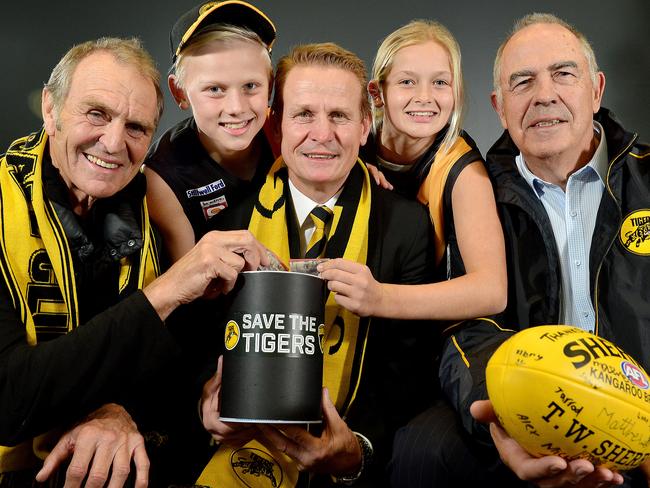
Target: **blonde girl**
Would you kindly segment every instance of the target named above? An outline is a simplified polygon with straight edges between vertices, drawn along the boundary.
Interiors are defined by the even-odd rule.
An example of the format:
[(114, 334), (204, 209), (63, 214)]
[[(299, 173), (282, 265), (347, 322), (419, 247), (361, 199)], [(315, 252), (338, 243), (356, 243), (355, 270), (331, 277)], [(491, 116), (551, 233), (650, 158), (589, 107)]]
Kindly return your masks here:
[(365, 162), (377, 166), (398, 193), (417, 199), (427, 206), (434, 226), (438, 275), (435, 283), (424, 285), (399, 285), (378, 283), (366, 274), (355, 273), (338, 259), (321, 266), (323, 277), (329, 280), (329, 288), (337, 292), (338, 303), (359, 314), (393, 318), (459, 320), (497, 313), (505, 309), (507, 289), (504, 243), (493, 192), (482, 158), (473, 141), (462, 129), (464, 98), (460, 48), (449, 30), (435, 21), (415, 20), (388, 35), (380, 45), (373, 66), (373, 75), (368, 87), (373, 107), (373, 135), (360, 156)]

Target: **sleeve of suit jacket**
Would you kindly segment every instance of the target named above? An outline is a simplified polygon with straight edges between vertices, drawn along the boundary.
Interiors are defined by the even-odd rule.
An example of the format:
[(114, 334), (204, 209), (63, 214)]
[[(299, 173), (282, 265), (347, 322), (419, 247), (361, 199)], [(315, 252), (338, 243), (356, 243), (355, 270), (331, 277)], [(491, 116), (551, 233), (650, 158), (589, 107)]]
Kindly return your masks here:
[(485, 374), (487, 363), (494, 352), (513, 332), (500, 327), (497, 321), (492, 319), (476, 319), (463, 322), (455, 326), (453, 333), (446, 338), (441, 356), (439, 375), (441, 386), (445, 394), (461, 417), (463, 426), (467, 431), (478, 439), (490, 443), (490, 436), (487, 426), (474, 420), (469, 411), (470, 404), (477, 400), (488, 399), (487, 394)]
[[(374, 459), (362, 486), (382, 486), (385, 482), (385, 467), (390, 458), (393, 437), (396, 430), (429, 405), (436, 393), (436, 370), (434, 366), (434, 356), (437, 350), (438, 325), (431, 321), (388, 320), (375, 318), (371, 321), (368, 344), (366, 349), (363, 374), (357, 397), (346, 420), (350, 428), (366, 436), (373, 443)], [(434, 277), (432, 232), (429, 218), (425, 208), (416, 202), (407, 200), (394, 194), (376, 190), (380, 195), (373, 203), (369, 241), (369, 266), (375, 278), (380, 282), (400, 284), (417, 284), (431, 281)]]

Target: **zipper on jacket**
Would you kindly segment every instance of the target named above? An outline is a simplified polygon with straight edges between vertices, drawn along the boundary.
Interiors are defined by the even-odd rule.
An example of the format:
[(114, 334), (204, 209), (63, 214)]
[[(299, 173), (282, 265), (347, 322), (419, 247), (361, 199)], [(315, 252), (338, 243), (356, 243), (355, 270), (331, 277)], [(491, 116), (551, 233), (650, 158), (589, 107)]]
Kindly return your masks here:
[[(612, 246), (616, 239), (616, 233), (612, 239), (611, 239), (602, 259), (598, 264), (594, 285), (594, 299), (595, 323), (594, 334), (598, 335), (599, 324), (598, 301), (599, 277), (604, 257), (609, 253)], [(614, 201), (619, 211), (621, 215), (621, 207), (619, 201), (614, 195), (610, 185), (610, 174), (613, 166), (630, 148), (638, 138), (638, 134), (636, 132), (627, 146), (610, 162), (607, 173), (606, 180), (606, 187), (608, 192)]]

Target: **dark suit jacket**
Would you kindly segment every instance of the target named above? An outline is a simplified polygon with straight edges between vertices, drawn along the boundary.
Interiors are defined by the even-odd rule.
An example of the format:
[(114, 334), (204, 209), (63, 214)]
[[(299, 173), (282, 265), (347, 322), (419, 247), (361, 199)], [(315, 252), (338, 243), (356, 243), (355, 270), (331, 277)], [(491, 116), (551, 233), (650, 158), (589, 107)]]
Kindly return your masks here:
[[(374, 460), (367, 476), (355, 486), (379, 487), (388, 485), (385, 469), (390, 457), (393, 436), (397, 428), (428, 406), (437, 392), (434, 358), (437, 350), (437, 329), (434, 322), (382, 320), (376, 319), (371, 322), (360, 386), (346, 421), (351, 429), (369, 438), (375, 451)], [(376, 280), (384, 283), (415, 284), (432, 281), (434, 274), (433, 232), (428, 214), (423, 205), (373, 185), (371, 191), (371, 209), (368, 227), (368, 249), (367, 264)], [(220, 230), (244, 229), (248, 227), (255, 199), (253, 198), (236, 208), (230, 209), (222, 219), (214, 222)], [(288, 185), (285, 185), (287, 204), (286, 211), (292, 257), (299, 257), (298, 227)], [(359, 168), (355, 167), (340, 198), (344, 198), (349, 185), (359, 185), (361, 176)], [(330, 476), (312, 478), (310, 487), (332, 486)], [(326, 252), (326, 257), (341, 257), (330, 255)]]

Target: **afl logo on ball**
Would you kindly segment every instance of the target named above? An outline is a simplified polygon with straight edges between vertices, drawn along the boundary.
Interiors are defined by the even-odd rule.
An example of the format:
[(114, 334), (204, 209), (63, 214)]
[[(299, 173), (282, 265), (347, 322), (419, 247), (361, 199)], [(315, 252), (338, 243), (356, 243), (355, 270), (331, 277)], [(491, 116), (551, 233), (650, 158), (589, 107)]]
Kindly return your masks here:
[(239, 341), (240, 335), (240, 330), (238, 325), (235, 321), (231, 320), (226, 324), (225, 335), (225, 346), (228, 351), (234, 349), (237, 345)]
[(624, 375), (636, 386), (641, 389), (648, 389), (650, 386), (648, 380), (644, 374), (638, 367), (631, 363), (627, 361), (623, 361), (621, 364), (621, 368)]
[(627, 251), (639, 255), (650, 256), (650, 209), (641, 209), (633, 212), (626, 216), (621, 225), (619, 237), (621, 242)]

